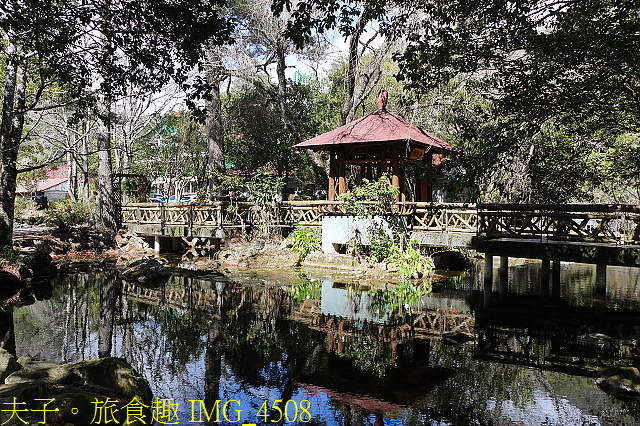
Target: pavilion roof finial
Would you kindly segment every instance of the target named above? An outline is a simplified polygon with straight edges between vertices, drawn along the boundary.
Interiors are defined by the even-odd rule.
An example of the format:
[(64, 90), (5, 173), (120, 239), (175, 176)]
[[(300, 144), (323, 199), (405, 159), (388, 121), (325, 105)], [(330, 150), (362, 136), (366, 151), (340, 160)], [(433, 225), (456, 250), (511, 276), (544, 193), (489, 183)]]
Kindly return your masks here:
[(378, 99), (378, 104), (380, 109), (386, 109), (387, 101), (388, 97), (388, 93), (386, 90), (382, 90), (379, 92)]

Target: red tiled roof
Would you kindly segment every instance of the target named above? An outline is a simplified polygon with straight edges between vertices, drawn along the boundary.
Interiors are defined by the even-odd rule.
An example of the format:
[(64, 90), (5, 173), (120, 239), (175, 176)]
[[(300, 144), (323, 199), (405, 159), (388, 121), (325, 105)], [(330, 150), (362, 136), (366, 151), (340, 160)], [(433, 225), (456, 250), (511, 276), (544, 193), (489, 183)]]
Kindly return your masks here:
[(431, 147), (436, 153), (454, 149), (453, 146), (420, 128), (401, 117), (381, 107), (377, 111), (338, 128), (295, 145), (298, 148), (309, 148), (328, 149), (332, 146), (347, 144), (368, 143), (377, 143), (401, 140), (410, 140), (427, 148)]

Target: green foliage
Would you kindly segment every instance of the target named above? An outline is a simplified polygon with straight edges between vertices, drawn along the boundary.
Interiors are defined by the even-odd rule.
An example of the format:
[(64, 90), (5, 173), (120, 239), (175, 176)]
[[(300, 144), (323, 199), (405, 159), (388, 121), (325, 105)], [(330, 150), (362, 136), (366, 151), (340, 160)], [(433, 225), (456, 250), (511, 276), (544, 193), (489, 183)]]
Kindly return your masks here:
[(12, 263), (21, 252), (8, 245), (4, 245), (0, 253), (0, 268)]
[(386, 232), (382, 229), (378, 228), (371, 230), (371, 238), (367, 260), (372, 263), (388, 262), (391, 257), (395, 247), (396, 247), (394, 239)]
[(434, 264), (430, 257), (423, 257), (420, 251), (418, 242), (411, 240), (409, 240), (403, 250), (397, 245), (392, 245), (388, 259), (399, 271), (403, 280), (408, 278), (417, 272), (422, 275), (427, 275), (433, 270)]
[(300, 254), (301, 259), (305, 259), (311, 251), (316, 251), (321, 249), (321, 237), (315, 230), (298, 228), (291, 233), (287, 238), (293, 242), (292, 250)]
[(252, 178), (246, 182), (246, 186), (249, 196), (249, 201), (254, 202), (254, 209), (253, 213), (258, 233), (264, 235), (268, 235), (274, 230), (279, 231), (279, 228), (275, 228), (275, 225), (278, 221), (278, 216), (279, 212), (278, 205), (284, 183), (283, 179), (274, 175), (268, 167), (263, 167), (258, 169)]
[(45, 223), (46, 216), (44, 211), (37, 209), (37, 204), (32, 198), (24, 197), (16, 197), (14, 207), (14, 216), (16, 220), (23, 223), (27, 223), (32, 225), (36, 225)]
[(380, 215), (390, 214), (392, 205), (395, 201), (398, 194), (398, 189), (390, 184), (389, 175), (385, 174), (375, 181), (370, 181), (364, 177), (361, 184), (356, 186), (349, 192), (340, 195), (338, 199), (345, 202), (345, 212), (358, 217), (369, 218)]
[(212, 177), (216, 183), (214, 190), (215, 194), (219, 196), (228, 196), (231, 194), (238, 194), (241, 190), (244, 185), (245, 181), (245, 177), (235, 174), (224, 174), (214, 170)]
[(382, 289), (373, 289), (368, 292), (372, 299), (371, 306), (373, 312), (380, 317), (389, 311), (403, 317), (405, 312), (411, 312), (413, 307), (421, 298), (430, 294), (432, 288), (421, 285), (416, 285), (409, 281), (403, 281), (395, 287)]
[(318, 280), (310, 280), (303, 274), (301, 274), (300, 281), (293, 286), (291, 290), (295, 303), (298, 304), (302, 303), (305, 299), (314, 299), (320, 296), (321, 292), (321, 282)]
[(77, 202), (67, 199), (51, 205), (46, 211), (46, 222), (51, 225), (57, 227), (60, 231), (65, 232), (69, 231), (72, 227), (86, 223), (90, 217), (90, 210), (88, 205), (81, 202)]
[[(227, 129), (225, 143), (225, 155), (233, 170), (240, 171), (245, 175), (253, 175), (257, 169), (268, 166), (278, 177), (289, 177), (293, 175), (301, 185), (302, 198), (311, 198), (317, 187), (326, 187), (326, 178), (313, 168), (305, 154), (294, 150), (293, 146), (296, 142), (283, 120), (279, 108), (270, 95), (250, 85), (238, 85), (229, 97), (225, 110), (227, 122)], [(329, 130), (334, 123), (326, 95), (320, 91), (306, 85), (290, 82), (286, 103), (294, 119), (301, 127), (304, 132), (315, 134)]]
[(138, 141), (135, 160), (132, 165), (132, 170), (138, 173), (147, 175), (151, 181), (157, 178), (168, 179), (172, 184), (185, 177), (194, 177), (198, 183), (202, 184), (206, 181), (207, 167), (207, 142), (206, 135), (201, 125), (190, 111), (172, 112), (157, 117), (146, 137)]

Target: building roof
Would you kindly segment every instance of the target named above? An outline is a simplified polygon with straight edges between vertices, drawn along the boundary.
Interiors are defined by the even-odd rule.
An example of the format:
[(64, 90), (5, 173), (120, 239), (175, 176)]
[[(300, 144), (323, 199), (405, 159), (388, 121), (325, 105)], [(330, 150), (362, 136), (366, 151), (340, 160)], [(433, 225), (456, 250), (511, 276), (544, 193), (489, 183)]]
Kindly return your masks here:
[(62, 178), (55, 178), (47, 179), (40, 181), (36, 182), (35, 191), (32, 189), (27, 189), (23, 184), (17, 184), (16, 189), (17, 194), (34, 192), (41, 192), (50, 189), (68, 181), (67, 176)]
[(368, 115), (325, 133), (295, 145), (295, 147), (322, 150), (328, 150), (332, 147), (348, 144), (373, 143), (381, 143), (393, 141), (409, 140), (426, 148), (431, 148), (436, 152), (442, 152), (454, 149), (452, 145), (418, 127), (401, 117), (383, 108), (381, 108)]

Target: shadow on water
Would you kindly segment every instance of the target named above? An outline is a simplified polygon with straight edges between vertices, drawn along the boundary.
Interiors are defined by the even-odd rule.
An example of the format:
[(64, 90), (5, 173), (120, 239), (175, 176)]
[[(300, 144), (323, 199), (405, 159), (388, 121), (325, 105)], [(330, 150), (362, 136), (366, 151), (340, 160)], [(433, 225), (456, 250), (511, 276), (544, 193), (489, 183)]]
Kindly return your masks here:
[[(604, 295), (596, 291), (590, 267), (571, 266), (562, 270), (563, 287), (559, 298), (545, 297), (538, 284), (539, 264), (527, 263), (510, 267), (508, 293), (501, 296), (496, 282), (492, 303), (485, 308), (479, 267), (434, 286), (434, 293), (413, 305), (389, 302), (366, 283), (334, 280), (319, 272), (255, 273), (230, 277), (220, 274), (174, 274), (166, 285), (153, 289), (120, 281), (112, 269), (81, 271), (52, 281), (50, 294), (0, 317), (0, 334), (13, 326), (17, 354), (54, 362), (71, 362), (111, 355), (126, 358), (149, 382), (156, 397), (177, 403), (179, 424), (192, 424), (218, 401), (229, 402), (226, 413), (219, 412), (222, 422), (259, 423), (277, 419), (281, 409), (284, 423), (333, 425), (432, 424), (640, 424), (640, 410), (636, 401), (621, 401), (598, 390), (592, 378), (602, 365), (634, 364), (640, 321), (636, 293), (638, 278), (625, 270), (618, 274), (620, 282), (608, 285)], [(600, 332), (608, 337), (609, 348), (588, 346), (593, 343), (580, 337)], [(469, 343), (445, 345), (441, 336), (470, 335)]]

